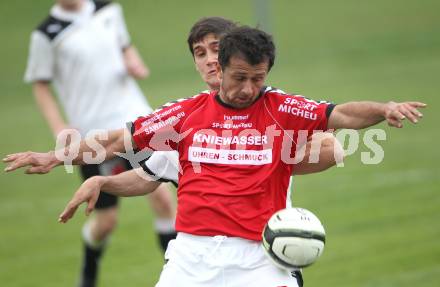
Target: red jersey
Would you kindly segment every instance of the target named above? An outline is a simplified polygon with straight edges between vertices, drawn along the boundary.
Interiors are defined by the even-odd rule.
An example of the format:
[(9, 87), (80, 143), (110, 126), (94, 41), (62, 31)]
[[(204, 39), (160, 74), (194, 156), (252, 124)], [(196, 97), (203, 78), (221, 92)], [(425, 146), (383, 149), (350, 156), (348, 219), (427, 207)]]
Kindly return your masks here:
[(286, 198), (290, 177), (294, 167), (292, 163), (299, 131), (305, 134), (304, 140), (316, 130), (327, 130), (327, 119), (334, 106), (325, 102), (316, 102), (297, 95), (290, 95), (269, 87), (263, 90), (256, 101), (249, 107), (242, 109), (236, 109), (222, 103), (216, 91), (202, 93), (194, 97), (169, 103), (150, 115), (137, 119), (132, 125), (133, 139), (139, 149), (149, 148), (155, 150), (178, 150), (181, 168), (178, 190), (178, 205), (175, 230), (196, 235), (210, 236), (223, 235), (260, 241), (262, 229), (272, 214), (286, 206)]

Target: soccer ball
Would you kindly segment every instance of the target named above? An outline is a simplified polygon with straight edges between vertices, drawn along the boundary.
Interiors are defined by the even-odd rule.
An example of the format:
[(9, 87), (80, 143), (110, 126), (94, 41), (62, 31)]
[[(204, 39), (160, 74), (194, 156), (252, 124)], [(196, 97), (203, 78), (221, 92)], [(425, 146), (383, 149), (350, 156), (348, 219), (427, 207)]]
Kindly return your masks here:
[(287, 208), (279, 211), (272, 215), (265, 227), (262, 234), (262, 244), (266, 253), (275, 264), (280, 267), (289, 270), (306, 267), (312, 264), (319, 258), (323, 251), (325, 243), (325, 230), (319, 219), (311, 212), (302, 208)]

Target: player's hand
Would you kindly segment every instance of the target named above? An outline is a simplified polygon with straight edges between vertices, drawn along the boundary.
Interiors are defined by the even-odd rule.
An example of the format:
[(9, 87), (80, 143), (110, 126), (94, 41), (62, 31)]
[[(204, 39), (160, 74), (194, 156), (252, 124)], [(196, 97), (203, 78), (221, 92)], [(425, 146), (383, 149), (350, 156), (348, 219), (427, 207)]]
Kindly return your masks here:
[(25, 173), (30, 174), (43, 174), (48, 173), (51, 169), (55, 167), (61, 163), (56, 157), (54, 152), (40, 153), (30, 151), (24, 152), (7, 155), (2, 161), (9, 164), (5, 169), (6, 172), (10, 172), (23, 167), (28, 167), (25, 171)]
[(128, 73), (133, 77), (137, 79), (144, 79), (148, 77), (149, 77), (150, 73), (149, 69), (145, 66), (143, 64), (137, 63), (128, 63), (127, 66)]
[(99, 175), (86, 180), (75, 193), (74, 195), (67, 205), (64, 210), (60, 215), (58, 221), (62, 223), (65, 223), (73, 217), (77, 209), (81, 204), (86, 202), (87, 206), (85, 212), (87, 217), (93, 210), (98, 199), (100, 192), (101, 186), (100, 179)]
[(399, 128), (403, 127), (402, 121), (407, 119), (413, 123), (417, 123), (419, 119), (423, 117), (422, 113), (418, 112), (418, 108), (422, 108), (426, 107), (426, 104), (419, 102), (406, 102), (400, 103), (390, 102), (386, 104), (384, 115), (385, 119), (388, 123), (388, 125), (394, 127)]

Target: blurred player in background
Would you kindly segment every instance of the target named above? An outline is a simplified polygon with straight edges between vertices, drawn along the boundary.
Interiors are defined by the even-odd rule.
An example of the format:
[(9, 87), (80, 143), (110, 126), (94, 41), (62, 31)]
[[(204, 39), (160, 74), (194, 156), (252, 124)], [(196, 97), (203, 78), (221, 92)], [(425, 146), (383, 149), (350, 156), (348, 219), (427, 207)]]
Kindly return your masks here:
[[(128, 120), (141, 114), (149, 114), (152, 110), (134, 79), (143, 79), (149, 75), (149, 70), (144, 64), (135, 47), (131, 45), (129, 33), (126, 28), (121, 6), (107, 1), (75, 0), (57, 0), (49, 15), (32, 34), (27, 68), (24, 81), (33, 84), (33, 91), (38, 106), (51, 129), (55, 137), (65, 129), (77, 129), (84, 138), (89, 131), (97, 129), (115, 129), (123, 127)], [(118, 201), (117, 197), (103, 192), (98, 199), (96, 216), (84, 225), (82, 233), (84, 241), (84, 258), (80, 282), (80, 286), (96, 286), (99, 261), (109, 237), (116, 226)], [(174, 225), (175, 209), (172, 197), (166, 186), (160, 186), (157, 191), (148, 197), (156, 217), (155, 226), (163, 251), (170, 240), (175, 237)], [(131, 168), (127, 160), (115, 158), (102, 163), (81, 166), (81, 173), (84, 179), (97, 175), (110, 175), (119, 173)], [(67, 119), (66, 123), (51, 91), (52, 84)]]

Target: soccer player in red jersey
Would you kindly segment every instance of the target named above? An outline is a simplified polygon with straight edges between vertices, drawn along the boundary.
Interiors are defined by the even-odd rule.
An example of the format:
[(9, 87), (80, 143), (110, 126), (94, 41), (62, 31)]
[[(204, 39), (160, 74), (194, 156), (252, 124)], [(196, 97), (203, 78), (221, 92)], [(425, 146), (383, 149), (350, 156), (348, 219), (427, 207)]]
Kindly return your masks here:
[[(401, 127), (404, 117), (415, 123), (421, 115), (417, 108), (426, 105), (416, 102), (394, 103), (357, 102), (335, 105), (324, 102), (316, 102), (297, 95), (286, 94), (279, 90), (264, 86), (265, 80), (275, 58), (275, 48), (270, 36), (259, 30), (241, 26), (227, 33), (220, 42), (218, 76), (221, 82), (219, 91), (204, 92), (194, 97), (168, 104), (153, 114), (139, 119), (132, 124), (133, 140), (138, 149), (165, 150), (178, 150), (182, 172), (179, 180), (178, 197), (178, 211), (176, 225), (179, 235), (169, 246), (166, 255), (167, 261), (157, 286), (277, 286), (298, 286), (288, 273), (278, 269), (266, 259), (259, 244), (262, 228), (272, 213), (285, 207), (286, 192), (290, 176), (295, 170), (292, 159), (302, 135), (309, 136), (316, 131), (340, 128), (362, 129), (385, 120), (392, 126)], [(61, 163), (49, 154), (45, 156), (33, 154), (14, 154), (6, 160), (13, 162), (8, 171), (31, 164), (31, 172), (44, 172)], [(72, 201), (60, 217), (60, 221), (66, 222), (78, 206)], [(100, 142), (111, 151), (124, 149), (114, 144), (115, 138), (110, 136), (108, 140)], [(83, 142), (80, 146), (80, 151), (91, 151)], [(82, 162), (81, 153), (74, 162)]]
[[(102, 191), (115, 192), (119, 196), (123, 196), (128, 192), (131, 196), (145, 194), (152, 192), (159, 183), (137, 176), (143, 171), (157, 180), (162, 181), (169, 181), (177, 185), (179, 169), (178, 156), (177, 152), (163, 152), (159, 151), (154, 153), (149, 159), (141, 164), (142, 169), (128, 171), (117, 176), (113, 176), (101, 177), (97, 176), (92, 178), (83, 184), (80, 188), (83, 192), (88, 193), (93, 189), (97, 192)], [(232, 21), (218, 17), (208, 17), (200, 20), (193, 25), (188, 37), (188, 42), (189, 48), (194, 60), (196, 69), (210, 90), (218, 90), (220, 85), (217, 75), (216, 65), (218, 64), (218, 46), (220, 37), (225, 33), (236, 26)], [(320, 133), (321, 147), (319, 161), (316, 163), (311, 163), (307, 160), (310, 156), (311, 140), (305, 146), (305, 160), (295, 166), (296, 174), (303, 174), (322, 171), (335, 164), (335, 151), (341, 157), (343, 152), (342, 148), (331, 133)], [(130, 190), (122, 187), (130, 185)], [(286, 197), (290, 200), (290, 194)], [(114, 191), (119, 188), (123, 190)]]
[[(94, 191), (97, 195), (102, 191), (119, 196), (126, 196), (141, 195), (149, 193), (155, 190), (161, 181), (170, 181), (177, 185), (178, 171), (178, 159), (177, 152), (155, 152), (152, 157), (141, 164), (146, 173), (154, 176), (158, 181), (146, 180), (138, 175), (140, 171), (131, 170), (115, 176), (96, 176), (89, 179), (81, 185), (77, 193), (91, 195)], [(210, 90), (218, 90), (220, 84), (217, 74), (216, 66), (218, 63), (218, 50), (219, 38), (225, 33), (236, 26), (234, 22), (218, 17), (208, 17), (200, 20), (192, 27), (188, 39), (188, 44), (195, 63), (196, 68), (208, 86)], [(317, 163), (310, 163), (306, 160), (296, 165), (296, 173), (302, 174), (321, 171), (335, 164), (334, 154), (335, 150), (334, 144), (337, 143), (336, 152), (342, 153), (342, 149), (338, 150), (339, 146), (331, 133), (321, 133), (322, 145), (320, 151), (320, 161)], [(305, 159), (309, 157), (311, 143), (309, 142), (306, 146)], [(287, 196), (287, 202), (290, 206), (290, 193)]]

